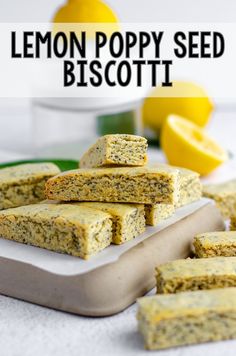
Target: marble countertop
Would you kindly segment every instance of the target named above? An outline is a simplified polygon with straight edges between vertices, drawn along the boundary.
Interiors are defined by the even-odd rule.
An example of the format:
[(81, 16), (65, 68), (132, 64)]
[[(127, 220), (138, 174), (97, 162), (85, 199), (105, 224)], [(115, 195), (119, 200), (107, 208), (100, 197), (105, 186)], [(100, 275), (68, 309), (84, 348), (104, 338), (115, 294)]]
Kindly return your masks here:
[(205, 354), (213, 356), (234, 356), (236, 351), (236, 341), (228, 341), (177, 348), (164, 351), (152, 352), (144, 350), (142, 340), (137, 331), (137, 325), (135, 317), (136, 311), (136, 305), (131, 306), (123, 312), (111, 317), (99, 318), (90, 318), (73, 315), (53, 310), (3, 296), (0, 296), (0, 351), (1, 356), (93, 356), (109, 356), (113, 355), (126, 356), (143, 356), (151, 354), (156, 354), (160, 356), (201, 356)]

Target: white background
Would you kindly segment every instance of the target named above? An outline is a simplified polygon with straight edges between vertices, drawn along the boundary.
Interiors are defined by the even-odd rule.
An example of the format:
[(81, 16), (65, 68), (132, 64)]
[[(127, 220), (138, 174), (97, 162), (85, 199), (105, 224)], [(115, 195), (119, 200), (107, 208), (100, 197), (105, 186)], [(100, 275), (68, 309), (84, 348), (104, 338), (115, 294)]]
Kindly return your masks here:
[[(193, 21), (198, 22), (202, 21), (211, 22), (217, 21), (222, 22), (234, 22), (236, 19), (236, 2), (232, 0), (158, 0), (107, 0), (107, 2), (117, 13), (121, 22), (170, 22)], [(50, 21), (57, 7), (65, 2), (60, 0), (0, 0), (0, 22), (45, 22)]]
[[(201, 356), (205, 354), (212, 356), (219, 356), (223, 355), (232, 356), (236, 355), (236, 342), (234, 341), (194, 346), (155, 353), (150, 353), (143, 350), (143, 344), (136, 330), (135, 315), (136, 309), (135, 305), (116, 316), (102, 319), (84, 318), (44, 308), (1, 296), (0, 301), (0, 356), (76, 356), (145, 355), (153, 354), (170, 356)], [(236, 20), (236, 0), (115, 0), (108, 1), (123, 22), (151, 22), (186, 21), (227, 22)], [(32, 123), (28, 103), (23, 100), (0, 100), (0, 149), (4, 148), (7, 152), (0, 151), (0, 160), (4, 160), (17, 157), (18, 154), (30, 154), (31, 130)], [(46, 22), (50, 20), (55, 10), (64, 1), (54, 0), (0, 0), (0, 22)], [(217, 108), (215, 116), (210, 124), (209, 131), (225, 146), (236, 153), (235, 126), (236, 115), (232, 107)]]
[[(206, 22), (236, 22), (236, 0), (144, 0), (107, 0), (108, 4), (115, 10), (122, 22)], [(22, 99), (12, 100), (0, 98), (0, 129), (1, 135), (0, 148), (26, 155), (32, 155), (32, 122), (29, 101)], [(0, 22), (46, 22), (51, 20), (58, 7), (66, 1), (59, 0), (0, 0)], [(232, 122), (226, 119), (234, 120), (234, 115), (228, 114), (229, 107), (227, 107), (227, 113), (224, 111), (220, 113), (219, 121), (220, 130), (215, 130), (215, 127), (211, 128), (214, 136), (221, 141), (225, 136), (232, 135)], [(222, 121), (224, 124), (222, 128)]]

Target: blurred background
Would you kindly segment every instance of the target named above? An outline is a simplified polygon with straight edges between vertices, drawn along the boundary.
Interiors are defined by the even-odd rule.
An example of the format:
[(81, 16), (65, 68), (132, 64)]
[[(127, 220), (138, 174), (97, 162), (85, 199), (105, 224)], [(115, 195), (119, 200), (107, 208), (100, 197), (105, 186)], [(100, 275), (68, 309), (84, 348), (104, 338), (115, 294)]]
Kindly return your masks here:
[[(121, 22), (207, 22), (235, 22), (236, 18), (236, 0), (178, 0), (178, 2), (174, 0), (147, 0), (143, 1), (139, 0), (107, 0), (106, 2), (114, 11)], [(33, 148), (35, 139), (35, 129), (39, 130), (39, 137), (43, 142), (43, 137), (47, 130), (47, 123), (51, 118), (44, 106), (35, 108), (29, 99), (0, 99), (0, 130), (1, 134), (0, 147), (0, 161), (7, 161), (11, 159), (31, 157), (36, 154)], [(30, 0), (0, 0), (0, 22), (47, 22), (51, 21), (56, 12), (65, 2), (61, 0), (42, 0), (38, 1)], [(234, 131), (232, 128), (236, 127), (236, 103), (232, 102), (218, 102), (216, 97), (213, 101), (214, 109), (211, 113), (211, 117), (207, 125), (207, 132), (232, 154), (236, 153), (236, 143)], [(86, 126), (85, 119), (80, 131), (81, 141), (83, 135), (90, 130), (92, 130), (91, 123)], [(99, 134), (107, 133), (106, 119), (102, 118)], [(38, 122), (35, 128), (35, 123), (32, 119), (33, 114), (44, 119), (41, 126)], [(154, 158), (159, 159), (159, 153), (154, 147), (152, 153)], [(159, 135), (150, 131), (150, 126), (146, 132), (153, 138)], [(124, 110), (125, 114), (130, 113), (134, 108)], [(57, 111), (53, 113), (54, 117), (60, 117)], [(75, 120), (75, 116), (72, 113), (73, 118), (70, 120)], [(117, 115), (117, 108), (113, 113)], [(130, 130), (129, 120), (127, 126)], [(51, 154), (45, 151), (45, 155)], [(125, 121), (130, 118), (125, 117)], [(72, 124), (72, 132), (74, 129)]]
[[(222, 22), (234, 22), (236, 18), (236, 5), (234, 0), (180, 0), (177, 2), (174, 0), (148, 0), (144, 1), (138, 0), (108, 0), (107, 2), (114, 10), (122, 22), (202, 22), (213, 22), (217, 21)], [(9, 0), (5, 1), (1, 0), (0, 22), (48, 22), (52, 17), (57, 7), (63, 4), (66, 1), (60, 0), (42, 0), (38, 1), (32, 0)]]

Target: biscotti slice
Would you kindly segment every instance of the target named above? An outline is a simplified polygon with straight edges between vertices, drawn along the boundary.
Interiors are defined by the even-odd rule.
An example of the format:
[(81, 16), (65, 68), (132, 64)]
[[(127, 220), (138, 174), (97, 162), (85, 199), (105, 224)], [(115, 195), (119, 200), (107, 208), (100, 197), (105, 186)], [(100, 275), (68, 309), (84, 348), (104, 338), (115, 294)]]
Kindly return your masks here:
[(215, 200), (216, 204), (216, 205), (220, 210), (224, 218), (227, 219), (234, 215), (236, 215), (236, 179), (222, 183), (218, 184), (211, 184), (203, 186), (203, 196), (210, 198)]
[(131, 203), (152, 204), (161, 203), (174, 204), (178, 198), (178, 170), (168, 168), (132, 167), (119, 167), (114, 168), (105, 168), (81, 169), (65, 172), (58, 175), (47, 181), (46, 188), (46, 195), (49, 200), (72, 201), (93, 201), (112, 202)]
[(153, 164), (150, 166), (155, 167), (156, 167), (164, 169), (170, 167), (173, 169), (177, 169), (179, 172), (179, 198), (175, 205), (176, 208), (186, 205), (198, 200), (202, 197), (202, 184), (200, 180), (200, 176), (198, 173), (188, 169), (180, 167), (167, 165), (168, 164), (157, 163), (159, 164)]
[(193, 244), (195, 249), (195, 253), (197, 257), (204, 258), (219, 256), (223, 256), (228, 257), (236, 256), (236, 232), (232, 231), (225, 231), (223, 232), (212, 232), (201, 234), (195, 236)]
[(117, 166), (142, 166), (146, 163), (147, 157), (147, 140), (143, 137), (133, 135), (123, 134), (115, 134), (113, 135), (107, 135), (99, 138), (95, 144), (84, 154), (80, 160), (80, 168), (94, 168), (114, 165)]
[(112, 223), (111, 216), (106, 213), (86, 207), (78, 206), (74, 204), (47, 204), (43, 203), (10, 209), (0, 212), (0, 236), (7, 239), (40, 247), (54, 251), (68, 254), (86, 259), (102, 250), (111, 244), (112, 238)]
[(0, 171), (0, 210), (15, 207), (31, 204), (39, 202), (44, 199), (45, 184), (48, 179), (60, 173), (60, 171), (58, 167), (52, 163), (35, 163), (33, 164), (24, 164), (2, 169)]
[(138, 299), (138, 311), (137, 315), (139, 330), (144, 338), (146, 348), (152, 350), (201, 343), (211, 341), (216, 341), (236, 338), (236, 288), (228, 288), (224, 289), (219, 289), (204, 291), (186, 292), (173, 295), (158, 295), (149, 297), (145, 297)]
[(176, 205), (176, 207), (181, 207), (185, 205), (189, 204), (200, 199), (202, 195), (202, 185), (199, 178), (199, 174), (193, 171), (183, 168), (178, 167), (180, 173), (179, 174), (179, 185), (180, 183), (179, 192), (179, 200)]
[(210, 257), (212, 258), (194, 259), (178, 260), (161, 265), (156, 268), (156, 273), (157, 293), (175, 293), (183, 291), (191, 290), (208, 289), (223, 288), (232, 286), (236, 286), (236, 257)]
[(138, 204), (127, 204), (111, 203), (89, 202), (77, 203), (82, 206), (86, 206), (91, 208), (100, 210), (108, 213), (112, 216), (113, 224), (113, 235), (112, 242), (119, 245), (133, 239), (145, 231), (145, 220), (144, 205)]
[(236, 231), (236, 216), (231, 216), (230, 221), (230, 230), (232, 231)]
[(175, 210), (175, 208), (174, 204), (166, 204), (158, 203), (160, 204), (150, 205), (145, 205), (145, 210), (146, 224), (148, 225), (155, 226), (157, 225), (164, 220), (170, 217), (174, 214)]

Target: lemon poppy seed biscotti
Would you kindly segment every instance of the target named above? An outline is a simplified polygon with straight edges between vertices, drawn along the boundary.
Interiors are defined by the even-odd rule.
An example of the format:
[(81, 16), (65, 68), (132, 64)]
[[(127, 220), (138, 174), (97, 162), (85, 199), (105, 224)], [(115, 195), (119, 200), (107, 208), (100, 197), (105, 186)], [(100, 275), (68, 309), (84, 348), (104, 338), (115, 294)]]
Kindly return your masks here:
[[(202, 195), (202, 185), (199, 178), (199, 174), (190, 170), (183, 168), (171, 166), (173, 169), (177, 169), (179, 172), (179, 197), (175, 204), (163, 204), (161, 203), (153, 205), (145, 205), (146, 223), (148, 225), (155, 226), (164, 220), (170, 217), (174, 214), (176, 208), (179, 208), (183, 206), (191, 203), (200, 199)], [(170, 167), (163, 164), (153, 165), (156, 167)]]
[(228, 288), (224, 289), (220, 289), (179, 293), (180, 294), (160, 295), (145, 297), (138, 299), (138, 310), (137, 317), (139, 330), (144, 338), (146, 348), (151, 350), (160, 349), (206, 342), (211, 341), (218, 341), (236, 338), (236, 288)]
[(236, 256), (236, 231), (225, 231), (221, 232), (212, 232), (201, 234), (195, 236), (193, 244), (195, 249), (195, 255), (200, 258), (205, 258), (218, 256), (222, 256), (229, 257)]
[(176, 205), (176, 207), (181, 207), (185, 205), (189, 204), (200, 199), (202, 195), (202, 185), (199, 178), (199, 174), (198, 173), (184, 168), (179, 168), (178, 166), (179, 172), (179, 200)]
[(222, 288), (236, 286), (236, 257), (212, 257), (210, 258), (190, 259), (173, 261), (159, 266), (156, 269), (156, 277), (157, 293), (175, 293), (190, 290), (209, 289)]
[(95, 168), (99, 167), (115, 165), (122, 166), (142, 166), (146, 163), (147, 159), (147, 141), (144, 137), (132, 135), (124, 134), (116, 134), (112, 135), (107, 135), (100, 137), (94, 145), (84, 154), (80, 160), (80, 168)]
[(230, 230), (232, 231), (236, 231), (236, 215), (232, 216), (230, 218)]
[(68, 254), (86, 259), (110, 245), (112, 238), (112, 220), (109, 214), (86, 207), (78, 206), (74, 204), (50, 204), (42, 203), (4, 210), (0, 212), (0, 236), (4, 238), (54, 251)]
[(113, 224), (113, 233), (112, 242), (115, 244), (121, 244), (133, 239), (145, 231), (145, 220), (144, 205), (140, 204), (129, 204), (111, 203), (89, 202), (78, 203), (79, 206), (86, 206), (95, 209), (103, 211), (108, 213), (112, 216)]
[(48, 179), (60, 173), (60, 169), (52, 163), (35, 163), (33, 164), (24, 164), (8, 168), (4, 168), (0, 170), (0, 210), (39, 202), (44, 199), (45, 184)]
[(203, 188), (203, 196), (213, 199), (216, 203), (216, 205), (220, 210), (224, 218), (227, 219), (234, 215), (236, 215), (236, 179), (232, 180), (217, 184), (212, 184), (204, 185)]
[(46, 186), (46, 195), (49, 200), (72, 201), (92, 201), (113, 202), (130, 203), (153, 204), (162, 202), (172, 204), (178, 200), (178, 170), (170, 168), (132, 167), (117, 167), (115, 168), (107, 168), (79, 169), (62, 173), (48, 180)]
[(196, 172), (185, 168), (174, 166), (170, 166), (166, 164), (158, 163), (159, 164), (154, 164), (150, 165), (153, 167), (157, 167), (161, 168), (162, 167), (164, 169), (170, 167), (173, 169), (177, 169), (179, 172), (179, 198), (177, 202), (175, 203), (175, 207), (178, 208), (191, 203), (198, 200), (202, 197), (202, 184), (200, 180), (200, 175)]
[(160, 204), (150, 205), (145, 205), (145, 210), (146, 224), (151, 226), (155, 226), (162, 222), (164, 220), (165, 220), (173, 215), (175, 211), (175, 205), (173, 204), (168, 204), (158, 203)]

